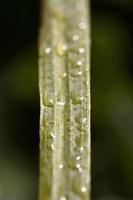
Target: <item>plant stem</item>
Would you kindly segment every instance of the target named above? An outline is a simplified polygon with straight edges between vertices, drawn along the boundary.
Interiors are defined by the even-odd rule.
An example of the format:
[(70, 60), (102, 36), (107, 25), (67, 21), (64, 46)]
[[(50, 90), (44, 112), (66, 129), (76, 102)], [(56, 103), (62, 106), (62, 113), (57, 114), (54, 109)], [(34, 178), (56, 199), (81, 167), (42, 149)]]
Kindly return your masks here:
[(40, 170), (39, 193), (39, 200), (90, 200), (90, 26), (88, 0), (78, 0), (42, 0), (42, 21), (40, 33), (39, 54), (39, 77), (40, 99), (41, 108), (40, 117)]

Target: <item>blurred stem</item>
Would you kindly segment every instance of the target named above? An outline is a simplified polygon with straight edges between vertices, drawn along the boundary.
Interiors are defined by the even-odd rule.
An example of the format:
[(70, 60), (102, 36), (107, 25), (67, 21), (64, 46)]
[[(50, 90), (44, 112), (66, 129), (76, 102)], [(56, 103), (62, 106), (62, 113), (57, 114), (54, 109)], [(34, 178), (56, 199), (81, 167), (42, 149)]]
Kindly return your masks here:
[(87, 0), (48, 0), (42, 1), (42, 21), (40, 33), (39, 54), (39, 76), (40, 98), (41, 107), (40, 120), (40, 173), (39, 196), (39, 200), (89, 200), (90, 198), (90, 73), (90, 26), (88, 2)]

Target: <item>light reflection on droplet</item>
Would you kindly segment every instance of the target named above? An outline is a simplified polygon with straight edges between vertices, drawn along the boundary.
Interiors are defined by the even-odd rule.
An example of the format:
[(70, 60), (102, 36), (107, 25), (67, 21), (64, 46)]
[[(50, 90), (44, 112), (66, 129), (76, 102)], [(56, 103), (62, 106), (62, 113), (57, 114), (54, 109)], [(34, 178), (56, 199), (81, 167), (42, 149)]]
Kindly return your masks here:
[(76, 164), (76, 168), (80, 168), (80, 164)]
[(56, 52), (57, 50), (58, 55), (63, 56), (66, 52), (67, 48), (68, 48), (66, 44), (64, 44), (62, 42), (58, 43), (58, 44), (56, 48)]
[(57, 138), (56, 137), (54, 133), (51, 133), (51, 135), (53, 138)]
[(53, 99), (48, 97), (49, 96), (44, 96), (43, 101), (43, 107), (47, 106), (48, 107), (54, 107), (54, 100)]
[(53, 151), (54, 149), (54, 145), (52, 143), (51, 148)]
[(78, 156), (77, 155), (76, 160), (80, 160), (81, 158), (82, 157)]
[(77, 155), (76, 160), (80, 160), (81, 158), (82, 157), (78, 156)]
[(52, 48), (48, 47), (45, 49), (45, 52), (48, 56), (51, 52), (51, 49)]
[(73, 34), (73, 39), (74, 41), (78, 41), (79, 37), (76, 33), (74, 36)]
[(82, 95), (80, 98), (80, 101), (84, 101), (85, 99)]
[(82, 121), (84, 124), (87, 120), (87, 118), (83, 118)]
[(89, 82), (87, 80), (86, 84), (89, 85)]
[(77, 74), (80, 76), (83, 74), (82, 70), (81, 72), (80, 70)]
[(87, 191), (87, 188), (85, 187), (81, 187), (81, 192), (83, 192), (83, 193)]
[(82, 65), (82, 62), (81, 61), (77, 61), (77, 65), (80, 66)]
[(86, 27), (87, 27), (85, 22), (80, 22), (79, 24), (79, 28), (82, 30), (86, 29)]
[(61, 78), (63, 78), (67, 77), (67, 73), (63, 73), (61, 76)]
[(66, 44), (65, 43), (62, 47), (62, 48), (65, 52), (68, 48)]
[(66, 197), (65, 196), (61, 196), (60, 199), (61, 200), (66, 200)]
[(57, 105), (62, 106), (66, 105), (64, 104), (66, 103), (62, 101), (58, 101), (57, 104)]
[(82, 146), (80, 149), (80, 152), (83, 152), (84, 148)]
[(79, 48), (79, 53), (83, 54), (84, 52), (85, 54), (85, 49), (83, 48)]
[(41, 130), (44, 131), (46, 129), (42, 126), (41, 125)]
[(63, 164), (60, 164), (59, 167), (61, 169), (64, 167)]

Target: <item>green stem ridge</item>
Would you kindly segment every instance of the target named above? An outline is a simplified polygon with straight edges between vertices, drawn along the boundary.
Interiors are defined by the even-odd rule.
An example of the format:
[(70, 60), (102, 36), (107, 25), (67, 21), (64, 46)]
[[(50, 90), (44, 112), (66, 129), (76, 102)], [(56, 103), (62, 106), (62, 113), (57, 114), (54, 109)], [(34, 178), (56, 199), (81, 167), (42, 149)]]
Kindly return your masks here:
[(39, 200), (90, 200), (90, 27), (88, 1), (84, 0), (76, 1), (78, 0), (43, 0), (42, 23), (40, 33), (39, 56), (39, 80), (41, 112), (40, 113), (40, 170), (39, 193)]

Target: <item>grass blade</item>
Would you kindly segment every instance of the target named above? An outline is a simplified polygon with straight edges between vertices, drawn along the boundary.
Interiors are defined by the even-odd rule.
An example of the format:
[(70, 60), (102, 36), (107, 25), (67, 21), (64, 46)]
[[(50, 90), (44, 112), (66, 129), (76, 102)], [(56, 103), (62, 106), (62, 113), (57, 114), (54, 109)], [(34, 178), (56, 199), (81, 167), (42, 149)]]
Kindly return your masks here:
[(40, 32), (39, 57), (39, 76), (40, 98), (41, 107), (40, 120), (40, 173), (39, 196), (39, 200), (90, 200), (90, 72), (90, 24), (88, 12), (89, 12), (88, 1), (86, 0), (49, 0), (43, 2), (41, 31)]

